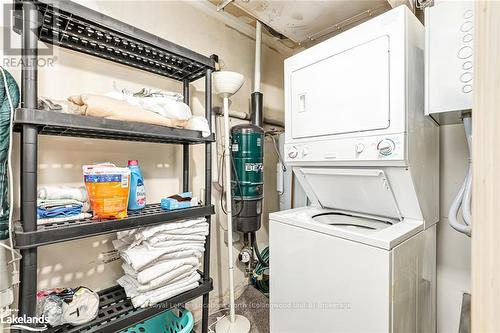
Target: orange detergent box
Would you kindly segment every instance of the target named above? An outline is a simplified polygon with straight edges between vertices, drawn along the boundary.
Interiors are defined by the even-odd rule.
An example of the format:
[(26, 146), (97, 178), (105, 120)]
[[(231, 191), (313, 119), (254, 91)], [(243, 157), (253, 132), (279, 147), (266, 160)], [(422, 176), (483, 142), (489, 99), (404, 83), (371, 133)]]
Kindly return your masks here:
[(119, 219), (127, 217), (127, 209), (129, 196), (130, 176), (130, 170), (126, 168), (117, 167), (113, 164), (109, 163), (102, 163), (104, 164), (88, 165), (83, 166), (84, 181), (93, 214), (93, 219)]

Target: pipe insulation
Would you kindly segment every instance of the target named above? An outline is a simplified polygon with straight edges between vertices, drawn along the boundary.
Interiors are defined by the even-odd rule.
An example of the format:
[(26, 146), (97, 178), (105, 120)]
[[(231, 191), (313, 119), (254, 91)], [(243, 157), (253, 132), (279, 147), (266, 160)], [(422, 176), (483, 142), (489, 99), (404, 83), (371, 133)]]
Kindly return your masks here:
[(255, 70), (254, 79), (254, 92), (261, 92), (261, 58), (262, 50), (261, 52), (262, 44), (262, 24), (261, 22), (257, 20), (256, 22), (255, 53), (255, 67), (254, 72)]
[[(466, 135), (468, 150), (469, 153), (467, 173), (463, 183), (457, 195), (453, 201), (449, 211), (448, 217), (450, 226), (456, 230), (470, 237), (471, 235), (471, 206), (472, 174), (472, 118), (470, 114), (468, 114), (463, 117), (463, 122)], [(459, 223), (459, 213), (461, 207), (461, 212), (463, 223)]]

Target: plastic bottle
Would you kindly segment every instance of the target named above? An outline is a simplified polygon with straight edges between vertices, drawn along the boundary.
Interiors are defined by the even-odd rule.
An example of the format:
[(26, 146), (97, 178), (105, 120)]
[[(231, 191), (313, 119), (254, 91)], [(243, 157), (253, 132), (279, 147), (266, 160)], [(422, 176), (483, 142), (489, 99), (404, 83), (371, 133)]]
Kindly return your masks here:
[(131, 210), (139, 210), (144, 208), (146, 204), (146, 195), (142, 173), (137, 160), (128, 160), (128, 167), (131, 172), (130, 190), (129, 194), (128, 209)]

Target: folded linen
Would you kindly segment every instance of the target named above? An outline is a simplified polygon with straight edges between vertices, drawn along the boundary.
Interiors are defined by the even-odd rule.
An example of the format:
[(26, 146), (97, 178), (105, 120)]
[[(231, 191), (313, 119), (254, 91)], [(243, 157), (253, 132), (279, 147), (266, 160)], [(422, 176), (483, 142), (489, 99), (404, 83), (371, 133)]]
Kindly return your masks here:
[(55, 207), (50, 209), (37, 208), (37, 218), (41, 219), (46, 218), (59, 217), (72, 216), (76, 215), (81, 214), (81, 206), (66, 205), (66, 206)]
[(67, 206), (80, 206), (82, 211), (82, 212), (86, 212), (90, 210), (90, 206), (88, 202), (86, 201), (81, 201), (73, 199), (37, 199), (37, 207), (46, 210)]
[(168, 284), (172, 284), (187, 278), (197, 270), (197, 268), (189, 265), (185, 265), (152, 280), (144, 284), (139, 283), (133, 276), (128, 274), (136, 284), (137, 290), (139, 292), (145, 292), (153, 290), (167, 285)]
[(127, 245), (127, 248), (132, 248), (138, 245), (143, 241), (160, 234), (191, 235), (207, 235), (209, 226), (205, 218), (200, 218), (198, 219), (188, 220), (160, 225), (146, 228), (141, 228), (117, 233), (117, 238), (123, 242), (123, 246)]
[(153, 305), (186, 291), (197, 287), (201, 278), (198, 272), (195, 272), (187, 278), (171, 284), (146, 292), (139, 292), (137, 286), (137, 282), (132, 278), (126, 275), (122, 277), (117, 281), (125, 290), (128, 297), (130, 297), (134, 307), (142, 307), (142, 308)]
[(204, 250), (204, 246), (200, 246), (186, 245), (186, 244), (160, 248), (149, 248), (142, 244), (130, 249), (123, 250), (126, 246), (119, 244), (121, 240), (116, 240), (112, 243), (119, 252), (123, 260), (127, 263), (135, 270), (139, 271), (148, 265), (161, 259), (171, 259), (184, 258), (195, 255), (199, 258)]
[(197, 268), (199, 265), (199, 259), (195, 257), (189, 257), (173, 260), (165, 260), (160, 262), (137, 273), (137, 281), (141, 284), (145, 284), (163, 275), (173, 271), (181, 267), (186, 265)]
[(159, 233), (149, 238), (148, 241), (150, 244), (154, 245), (161, 242), (180, 241), (178, 240), (187, 241), (204, 241), (208, 232), (208, 228), (206, 234), (205, 232), (198, 234), (177, 234)]
[(198, 231), (199, 230), (193, 231), (193, 228), (198, 227), (204, 227), (208, 228), (208, 224), (205, 218), (199, 218), (195, 219), (187, 220), (177, 222), (169, 223), (162, 224), (146, 228), (135, 229), (130, 233), (128, 233), (128, 237), (133, 235), (136, 241), (141, 241), (149, 238), (157, 233), (162, 232), (176, 233), (176, 234), (184, 232), (180, 230), (189, 229), (184, 231), (190, 234)]
[(90, 94), (81, 94), (83, 95), (72, 96), (67, 99), (81, 109), (81, 113), (87, 116), (101, 117), (102, 118), (127, 121), (147, 123), (169, 127), (183, 127), (187, 124), (187, 120), (168, 119), (154, 112), (146, 110), (140, 107), (128, 104), (127, 102), (119, 100), (106, 96)]
[(88, 199), (86, 190), (84, 186), (77, 187), (69, 186), (61, 186), (51, 185), (49, 186), (43, 186), (38, 188), (37, 195), (38, 199), (46, 200), (67, 199), (71, 199), (76, 200), (82, 202), (86, 202)]
[(143, 245), (149, 250), (156, 249), (169, 248), (173, 248), (178, 246), (182, 246), (188, 248), (203, 248), (204, 242), (205, 241), (176, 241), (162, 242), (154, 244), (152, 244), (147, 240), (142, 242), (142, 246)]
[(38, 218), (37, 220), (37, 224), (40, 225), (48, 224), (65, 222), (72, 221), (81, 220), (92, 217), (92, 214), (88, 213), (81, 213), (79, 214), (73, 215), (60, 217), (56, 217)]
[(146, 95), (142, 94), (135, 94), (125, 91), (117, 92), (119, 91), (112, 91), (104, 95), (118, 100), (123, 101), (129, 104), (155, 113), (169, 119), (183, 120), (188, 121), (192, 116), (190, 106), (177, 99), (178, 95), (154, 94), (150, 94)]

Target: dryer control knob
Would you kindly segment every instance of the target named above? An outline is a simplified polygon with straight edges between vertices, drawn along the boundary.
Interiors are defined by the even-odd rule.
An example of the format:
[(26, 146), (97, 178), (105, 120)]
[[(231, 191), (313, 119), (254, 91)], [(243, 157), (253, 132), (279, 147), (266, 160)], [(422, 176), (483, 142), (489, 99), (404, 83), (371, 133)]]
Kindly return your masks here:
[(382, 139), (377, 145), (377, 149), (381, 155), (386, 156), (388, 156), (392, 154), (395, 148), (395, 142), (390, 139)]
[(298, 155), (298, 151), (296, 147), (291, 147), (288, 151), (288, 157), (292, 159), (295, 159)]
[(360, 154), (361, 153), (363, 152), (365, 147), (363, 143), (358, 143), (357, 145), (356, 143), (355, 149), (356, 153)]

